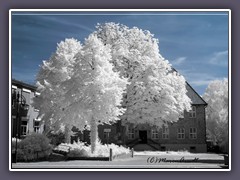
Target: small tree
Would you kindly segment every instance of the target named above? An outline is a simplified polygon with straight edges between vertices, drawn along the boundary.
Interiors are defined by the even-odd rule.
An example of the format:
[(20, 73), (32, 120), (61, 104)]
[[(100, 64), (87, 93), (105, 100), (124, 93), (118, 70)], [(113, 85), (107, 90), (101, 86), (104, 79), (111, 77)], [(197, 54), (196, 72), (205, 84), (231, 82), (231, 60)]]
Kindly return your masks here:
[(208, 105), (206, 109), (206, 116), (207, 128), (213, 140), (218, 144), (219, 144), (223, 151), (228, 151), (228, 124), (229, 120), (228, 111), (228, 80), (226, 79), (221, 80), (217, 80), (210, 82), (203, 96), (204, 100), (208, 103)]
[[(81, 50), (81, 44), (77, 40), (73, 39), (65, 39), (65, 41), (61, 41), (57, 46), (57, 50), (51, 57), (48, 61), (43, 61), (43, 65), (41, 67), (36, 79), (37, 81), (37, 89), (40, 93), (40, 95), (33, 99), (33, 106), (40, 110), (39, 115), (42, 119), (46, 125), (47, 129), (45, 133), (47, 133), (52, 130), (59, 130), (61, 125), (59, 115), (62, 110), (61, 106), (63, 97), (65, 93), (65, 88), (61, 85), (72, 76), (73, 67), (73, 63), (75, 60), (74, 56)], [(65, 138), (66, 142), (70, 142), (70, 133), (67, 131), (70, 131), (70, 127), (65, 127), (65, 134), (69, 136)]]
[(122, 95), (126, 87), (127, 81), (125, 78), (120, 78), (118, 73), (113, 71), (113, 66), (110, 62), (111, 58), (110, 50), (109, 46), (105, 46), (95, 35), (90, 35), (85, 42), (82, 52), (78, 53), (76, 57), (75, 67), (72, 78), (65, 83), (65, 87), (69, 89), (65, 96), (64, 109), (63, 120), (66, 119), (68, 124), (73, 124), (81, 130), (83, 130), (88, 126), (90, 130), (91, 150), (92, 154), (95, 150), (98, 139), (98, 125), (104, 123), (109, 124), (118, 120), (120, 115), (124, 112), (124, 110), (121, 105)]

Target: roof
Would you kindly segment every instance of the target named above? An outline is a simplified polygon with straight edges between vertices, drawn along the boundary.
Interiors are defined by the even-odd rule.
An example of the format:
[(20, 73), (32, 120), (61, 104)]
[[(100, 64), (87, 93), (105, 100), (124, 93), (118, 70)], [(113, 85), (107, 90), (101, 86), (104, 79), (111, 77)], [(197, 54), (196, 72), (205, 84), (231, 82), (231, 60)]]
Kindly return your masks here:
[[(187, 95), (191, 100), (193, 105), (207, 105), (207, 104), (203, 99), (191, 86), (187, 81), (185, 81), (186, 83)], [(174, 68), (172, 66), (170, 72), (173, 72), (174, 71), (178, 73), (179, 75), (180, 73)]]
[(18, 87), (19, 88), (23, 88), (28, 89), (32, 91), (36, 91), (37, 89), (37, 87), (33, 85), (25, 83), (25, 82), (20, 81), (13, 79), (12, 80), (12, 85), (14, 85)]
[(207, 104), (199, 94), (190, 86), (188, 82), (186, 82), (187, 96), (192, 100), (192, 104), (195, 105), (207, 105)]

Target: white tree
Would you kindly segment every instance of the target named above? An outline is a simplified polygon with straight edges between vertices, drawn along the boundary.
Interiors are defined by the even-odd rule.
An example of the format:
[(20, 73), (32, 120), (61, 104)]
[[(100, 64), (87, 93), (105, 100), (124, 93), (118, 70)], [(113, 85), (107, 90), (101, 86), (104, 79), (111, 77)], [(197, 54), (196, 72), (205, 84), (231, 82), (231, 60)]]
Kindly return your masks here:
[(106, 23), (97, 25), (98, 30), (94, 33), (101, 39), (103, 43), (110, 46), (112, 55), (112, 62), (116, 70), (120, 72), (120, 75), (129, 79), (130, 83), (127, 87), (127, 92), (124, 96), (124, 101), (123, 106), (128, 109), (122, 118), (128, 122), (137, 124), (146, 123), (159, 126), (168, 121), (177, 121), (185, 109), (186, 110), (191, 110), (191, 101), (186, 94), (187, 93), (185, 79), (172, 69), (169, 63), (159, 54), (158, 42), (149, 31), (144, 31), (135, 27), (130, 29), (126, 26), (113, 23)]
[(76, 59), (74, 71), (72, 78), (65, 82), (65, 87), (69, 89), (65, 96), (64, 107), (64, 114), (63, 119), (67, 119), (67, 122), (74, 125), (82, 130), (89, 126), (90, 132), (91, 149), (92, 153), (95, 151), (98, 138), (98, 125), (104, 123), (109, 124), (118, 120), (119, 120), (119, 116), (123, 114), (124, 110), (121, 105), (122, 99), (122, 95), (126, 87), (127, 79), (121, 78), (118, 73), (113, 71), (113, 65), (110, 63), (111, 59), (110, 48), (106, 46), (94, 35), (90, 35), (85, 41), (82, 51), (76, 55)]
[[(73, 67), (73, 63), (75, 60), (74, 56), (81, 50), (81, 43), (74, 39), (65, 39), (65, 41), (61, 41), (57, 46), (56, 52), (52, 55), (48, 61), (44, 61), (37, 75), (36, 82), (37, 80), (37, 91), (41, 93), (39, 96), (33, 99), (33, 106), (37, 109), (39, 109), (39, 115), (42, 119), (47, 128), (48, 126), (50, 129), (59, 130), (60, 126), (59, 112), (62, 111), (61, 107), (62, 101), (61, 103), (65, 91), (62, 87), (62, 83), (69, 79), (72, 75)], [(70, 139), (69, 136), (65, 137), (68, 143)], [(65, 133), (68, 134), (68, 132)]]
[[(106, 23), (97, 27), (97, 31), (92, 33), (86, 41), (83, 47), (76, 41), (65, 46), (61, 46), (49, 61), (44, 63), (37, 77), (39, 90), (41, 94), (36, 103), (36, 108), (40, 109), (40, 113), (46, 121), (50, 121), (52, 124), (63, 125), (69, 127), (75, 126), (82, 130), (89, 126), (91, 133), (91, 137), (92, 153), (95, 149), (97, 140), (97, 126), (100, 124), (118, 121), (120, 117), (130, 123), (147, 123), (160, 126), (165, 121), (177, 121), (184, 110), (190, 110), (190, 106), (191, 100), (187, 97), (185, 79), (172, 69), (169, 63), (160, 55), (158, 47), (158, 42), (149, 31), (143, 31), (135, 27), (130, 29), (126, 26), (113, 23)], [(127, 112), (123, 111), (126, 106)], [(126, 83), (128, 78), (130, 83)], [(125, 92), (126, 84), (128, 84)]]
[(225, 77), (225, 79), (212, 81), (208, 86), (203, 96), (204, 100), (208, 103), (208, 105), (206, 109), (206, 119), (207, 129), (214, 141), (218, 143), (221, 147), (225, 148), (224, 151), (226, 151), (228, 147), (228, 124), (229, 120), (228, 107), (228, 81)]

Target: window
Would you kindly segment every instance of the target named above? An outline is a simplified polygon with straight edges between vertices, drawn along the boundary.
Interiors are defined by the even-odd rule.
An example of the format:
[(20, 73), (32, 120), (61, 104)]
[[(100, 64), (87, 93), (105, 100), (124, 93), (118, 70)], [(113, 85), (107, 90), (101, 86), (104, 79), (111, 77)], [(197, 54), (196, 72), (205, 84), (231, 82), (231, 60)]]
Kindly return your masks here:
[(135, 138), (134, 129), (135, 128), (130, 128), (129, 126), (128, 131), (128, 139), (134, 139)]
[(190, 139), (196, 139), (197, 137), (197, 129), (195, 128), (190, 128), (189, 135)]
[(34, 132), (39, 133), (40, 133), (40, 121), (34, 121)]
[(162, 132), (162, 138), (164, 139), (168, 139), (169, 137), (169, 129), (167, 127), (163, 127)]
[(196, 107), (194, 106), (192, 106), (192, 110), (189, 111), (189, 117), (192, 118), (196, 118)]
[(23, 136), (27, 135), (27, 128), (28, 122), (27, 121), (23, 121), (22, 119), (21, 126), (21, 135), (23, 135)]
[(104, 139), (108, 139), (107, 138), (109, 134), (108, 132), (104, 132)]
[(105, 139), (109, 139), (109, 135), (111, 131), (111, 129), (104, 129), (104, 134), (103, 132), (104, 138)]
[(185, 137), (185, 129), (183, 128), (178, 128), (178, 139), (184, 139)]
[(152, 129), (152, 139), (159, 139), (159, 137), (158, 130), (156, 129)]

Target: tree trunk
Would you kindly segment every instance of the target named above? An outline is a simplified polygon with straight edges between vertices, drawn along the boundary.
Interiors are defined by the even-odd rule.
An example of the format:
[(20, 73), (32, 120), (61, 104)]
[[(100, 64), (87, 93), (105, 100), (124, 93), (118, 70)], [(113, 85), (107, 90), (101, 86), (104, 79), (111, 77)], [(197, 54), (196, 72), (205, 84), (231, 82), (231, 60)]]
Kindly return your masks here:
[(92, 118), (91, 122), (90, 127), (91, 125), (90, 129), (91, 127), (90, 132), (91, 149), (91, 153), (93, 154), (96, 149), (97, 142), (98, 138), (98, 130), (97, 123), (93, 117)]
[(66, 125), (65, 128), (65, 143), (66, 143), (70, 144), (71, 142), (71, 130), (69, 125)]

